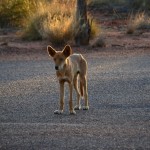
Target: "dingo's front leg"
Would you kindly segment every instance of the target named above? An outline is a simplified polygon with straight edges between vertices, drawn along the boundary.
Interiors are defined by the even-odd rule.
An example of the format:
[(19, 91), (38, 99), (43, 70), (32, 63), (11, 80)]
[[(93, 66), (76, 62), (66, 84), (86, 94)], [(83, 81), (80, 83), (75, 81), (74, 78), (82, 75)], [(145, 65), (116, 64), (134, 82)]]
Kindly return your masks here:
[(54, 113), (55, 114), (62, 114), (63, 113), (64, 105), (64, 82), (60, 82), (62, 81), (58, 82), (60, 83), (60, 109), (59, 110), (55, 110)]
[(69, 83), (70, 94), (69, 105), (70, 114), (76, 114), (75, 110), (74, 112), (73, 103), (72, 97), (73, 91), (73, 87), (72, 83)]

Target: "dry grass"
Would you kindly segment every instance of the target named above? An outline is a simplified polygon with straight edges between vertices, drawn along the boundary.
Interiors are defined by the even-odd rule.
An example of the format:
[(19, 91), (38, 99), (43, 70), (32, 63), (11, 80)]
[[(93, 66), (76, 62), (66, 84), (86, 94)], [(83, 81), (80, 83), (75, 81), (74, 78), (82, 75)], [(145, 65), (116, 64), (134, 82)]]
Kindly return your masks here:
[(91, 33), (90, 38), (92, 39), (99, 36), (100, 32), (101, 32), (100, 29), (101, 29), (100, 26), (96, 21), (97, 20), (91, 19), (91, 16), (89, 16), (89, 17), (91, 21)]
[(127, 30), (127, 34), (133, 34), (137, 29), (142, 28), (150, 27), (150, 20), (149, 16), (148, 16), (143, 12), (139, 12), (135, 14), (133, 14), (133, 13), (129, 15), (128, 19)]
[[(42, 37), (43, 37), (50, 40), (53, 43), (57, 44), (66, 43), (67, 41), (72, 39), (74, 30), (75, 11), (75, 6), (74, 8), (75, 2), (76, 1), (71, 1), (67, 3), (59, 2), (55, 1), (46, 9), (49, 10), (50, 8), (50, 12), (47, 13), (47, 19), (44, 20), (43, 23), (42, 27), (43, 29), (41, 33)], [(52, 8), (56, 7), (55, 8), (55, 9)]]
[[(48, 39), (54, 44), (62, 44), (66, 42), (72, 38), (73, 28), (74, 18), (75, 12), (75, 8), (74, 6), (75, 2), (74, 0), (70, 1), (65, 1), (55, 0), (50, 3), (48, 2), (39, 2), (37, 5), (37, 9), (36, 11), (37, 13), (30, 16), (30, 21), (29, 19), (28, 25), (23, 36), (26, 39), (36, 40), (37, 38), (37, 36), (43, 39)], [(36, 33), (34, 36), (34, 32)]]

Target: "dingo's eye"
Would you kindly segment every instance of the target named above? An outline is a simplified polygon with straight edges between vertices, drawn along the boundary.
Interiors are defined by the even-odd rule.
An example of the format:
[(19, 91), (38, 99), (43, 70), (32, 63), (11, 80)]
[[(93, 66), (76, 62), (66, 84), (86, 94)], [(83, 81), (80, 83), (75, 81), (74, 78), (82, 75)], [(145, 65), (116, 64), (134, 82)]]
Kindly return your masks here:
[(59, 59), (61, 63), (64, 59), (62, 58), (61, 58)]

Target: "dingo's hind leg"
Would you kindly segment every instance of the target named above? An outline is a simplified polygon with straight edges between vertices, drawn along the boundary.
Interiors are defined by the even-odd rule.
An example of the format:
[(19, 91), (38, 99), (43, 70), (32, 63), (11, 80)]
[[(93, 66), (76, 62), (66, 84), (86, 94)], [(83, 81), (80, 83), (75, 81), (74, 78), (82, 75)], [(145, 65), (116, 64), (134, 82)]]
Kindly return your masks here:
[(87, 85), (87, 80), (86, 75), (82, 76), (81, 77), (81, 81), (83, 85), (84, 93), (85, 107), (84, 105), (83, 110), (88, 110), (89, 109), (88, 98)]
[(81, 97), (79, 92), (78, 85), (78, 74), (76, 75), (75, 76), (73, 80), (74, 87), (77, 95), (77, 105), (73, 108), (76, 110), (80, 110), (81, 108), (80, 101), (80, 97)]

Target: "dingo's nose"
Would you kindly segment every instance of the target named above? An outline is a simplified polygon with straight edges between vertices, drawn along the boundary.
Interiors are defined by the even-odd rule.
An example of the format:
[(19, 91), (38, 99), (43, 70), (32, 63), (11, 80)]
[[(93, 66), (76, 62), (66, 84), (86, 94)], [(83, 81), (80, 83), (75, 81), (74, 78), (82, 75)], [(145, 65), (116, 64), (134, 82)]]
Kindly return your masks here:
[(58, 66), (55, 66), (55, 70), (58, 70)]

